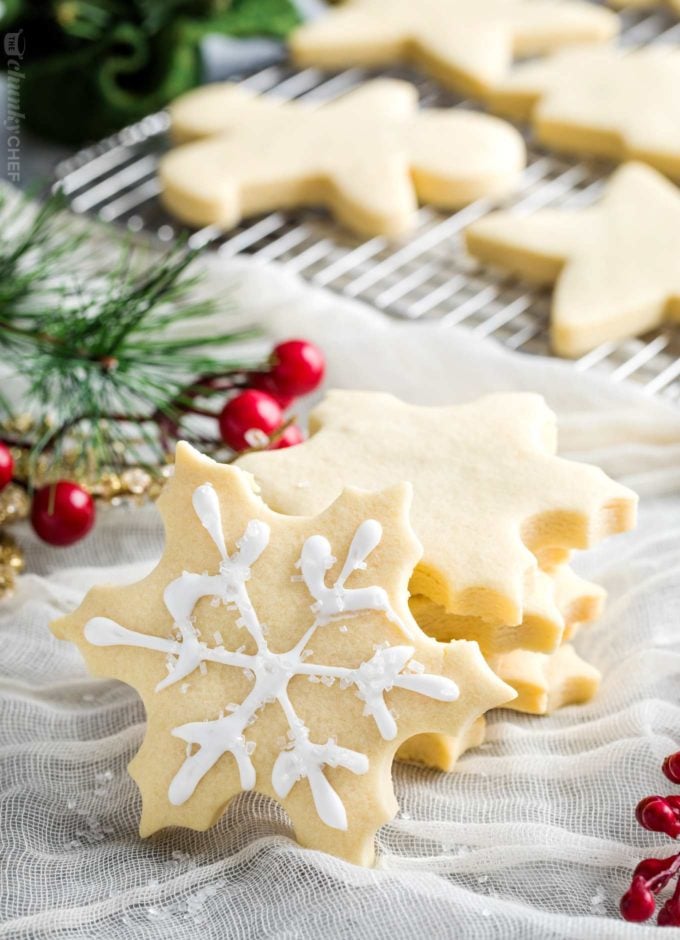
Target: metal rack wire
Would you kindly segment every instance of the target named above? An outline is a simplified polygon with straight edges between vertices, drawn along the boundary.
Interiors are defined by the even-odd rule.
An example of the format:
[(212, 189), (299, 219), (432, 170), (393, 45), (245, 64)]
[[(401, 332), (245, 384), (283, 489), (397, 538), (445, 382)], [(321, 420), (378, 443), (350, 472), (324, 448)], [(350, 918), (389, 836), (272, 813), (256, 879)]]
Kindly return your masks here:
[[(416, 230), (398, 241), (379, 237), (363, 242), (340, 228), (323, 212), (272, 213), (246, 222), (225, 234), (212, 226), (192, 233), (190, 244), (209, 247), (226, 257), (242, 253), (278, 261), (316, 284), (365, 301), (393, 316), (412, 319), (435, 319), (445, 328), (456, 323), (524, 352), (549, 356), (548, 332), (549, 294), (482, 267), (465, 255), (461, 241), (461, 230), (492, 207), (483, 199), (455, 213), (446, 215), (426, 206), (418, 211)], [(118, 223), (133, 231), (147, 230), (162, 242), (170, 242), (182, 229), (160, 206), (156, 169), (159, 157), (167, 148), (168, 114), (161, 111), (62, 162), (56, 174), (74, 212), (92, 214), (105, 221)], [(612, 381), (634, 380), (650, 394), (661, 394), (680, 403), (680, 328), (670, 327), (622, 342), (603, 344), (573, 363), (579, 371), (595, 368), (608, 374)], [(505, 204), (523, 212), (546, 206), (576, 206), (594, 201), (610, 168), (602, 163), (565, 159), (529, 145), (529, 161), (519, 191)], [(295, 70), (275, 65), (242, 79), (249, 88), (293, 99), (328, 100), (337, 97), (373, 75), (365, 69), (351, 69), (331, 76), (316, 69)], [(622, 14), (624, 44), (641, 44), (680, 40), (680, 24), (661, 12)], [(422, 104), (470, 107), (471, 103), (457, 99), (428, 79), (401, 68), (381, 73), (410, 80), (418, 87)]]

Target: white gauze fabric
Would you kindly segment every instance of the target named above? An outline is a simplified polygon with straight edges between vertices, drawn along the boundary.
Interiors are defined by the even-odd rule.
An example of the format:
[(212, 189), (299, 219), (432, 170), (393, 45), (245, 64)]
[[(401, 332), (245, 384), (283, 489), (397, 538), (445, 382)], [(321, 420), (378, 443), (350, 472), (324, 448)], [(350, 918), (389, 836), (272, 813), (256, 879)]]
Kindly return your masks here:
[(268, 326), (273, 337), (304, 335), (324, 346), (329, 361), (327, 386), (388, 390), (417, 403), (456, 403), (496, 390), (541, 391), (560, 417), (562, 452), (597, 463), (642, 494), (639, 528), (576, 559), (578, 571), (606, 586), (610, 599), (602, 621), (578, 635), (577, 646), (605, 675), (596, 701), (539, 719), (499, 710), (490, 717), (487, 744), (465, 756), (452, 775), (397, 763), (393, 778), (402, 813), (378, 834), (379, 865), (368, 871), (296, 845), (282, 809), (255, 793), (235, 799), (220, 822), (208, 833), (170, 830), (145, 841), (138, 838), (139, 796), (125, 769), (142, 740), (144, 712), (133, 690), (117, 682), (89, 678), (77, 650), (49, 634), (48, 621), (78, 604), (90, 584), (138, 580), (160, 554), (161, 530), (154, 507), (103, 514), (92, 537), (68, 550), (49, 549), (21, 529), (30, 568), (13, 600), (0, 606), (0, 845), (0, 938), (150, 938), (224, 938), (412, 937), (541, 938), (646, 937), (659, 929), (622, 923), (616, 906), (634, 865), (642, 856), (671, 854), (669, 839), (642, 831), (633, 820), (634, 805), (643, 795), (673, 789), (660, 774), (660, 760), (680, 744), (680, 414), (631, 386), (575, 370), (570, 364), (512, 354), (463, 330), (393, 322), (360, 305), (311, 288), (275, 266), (214, 261), (209, 275), (215, 286)]

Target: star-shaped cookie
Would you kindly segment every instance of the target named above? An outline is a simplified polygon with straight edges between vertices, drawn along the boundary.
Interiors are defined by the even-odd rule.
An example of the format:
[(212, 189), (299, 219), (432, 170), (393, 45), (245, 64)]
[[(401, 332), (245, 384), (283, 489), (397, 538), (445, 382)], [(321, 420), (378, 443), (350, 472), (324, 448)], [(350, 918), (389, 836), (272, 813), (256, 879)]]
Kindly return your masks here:
[(453, 88), (466, 94), (483, 95), (505, 76), (514, 58), (541, 54), (572, 42), (604, 42), (615, 36), (619, 30), (618, 18), (608, 10), (576, 0), (418, 0), (348, 0), (336, 10), (295, 30), (290, 39), (290, 49), (295, 64), (333, 69), (354, 66), (384, 66), (401, 60), (413, 63)]
[(372, 863), (375, 830), (394, 815), (396, 804), (391, 784), (391, 764), (395, 751), (405, 739), (429, 729), (460, 736), (488, 709), (514, 696), (488, 667), (475, 643), (440, 644), (422, 634), (408, 611), (407, 585), (420, 550), (409, 524), (410, 489), (407, 483), (374, 494), (348, 490), (317, 517), (295, 518), (274, 513), (253, 493), (248, 476), (235, 468), (217, 464), (180, 443), (174, 477), (158, 501), (167, 532), (164, 553), (156, 569), (142, 581), (126, 587), (98, 587), (89, 592), (78, 610), (51, 625), (57, 636), (76, 642), (93, 673), (121, 679), (140, 691), (147, 713), (147, 732), (142, 746), (129, 768), (143, 795), (142, 835), (173, 824), (208, 829), (238, 792), (251, 788), (279, 800), (288, 811), (300, 842), (361, 864)]
[(680, 321), (680, 270), (677, 247), (680, 239), (680, 191), (663, 176), (641, 163), (624, 164), (612, 175), (598, 204), (584, 209), (545, 209), (524, 217), (510, 211), (492, 213), (466, 229), (466, 246), (475, 257), (541, 283), (556, 284), (552, 302), (551, 338), (554, 351), (561, 356), (577, 357), (603, 343), (641, 334), (666, 322)]
[(492, 394), (469, 404), (447, 407), (422, 407), (405, 403), (390, 395), (376, 392), (332, 391), (310, 415), (310, 440), (292, 449), (246, 455), (237, 464), (254, 475), (266, 502), (281, 513), (306, 514), (322, 511), (348, 484), (374, 490), (406, 479), (414, 485), (413, 526), (425, 550), (411, 583), (411, 593), (425, 595), (451, 612), (511, 626), (522, 622), (527, 596), (533, 587), (541, 553), (587, 547), (605, 536), (633, 527), (637, 501), (633, 492), (609, 479), (600, 469), (556, 457), (555, 417), (538, 394)]
[(630, 158), (639, 159), (672, 176), (680, 175), (680, 48), (661, 45), (636, 49), (608, 47), (575, 48), (563, 50), (548, 58), (521, 65), (490, 95), (492, 109), (520, 119), (530, 119), (538, 140), (549, 147), (576, 153), (603, 155), (619, 161)]
[(200, 88), (181, 99), (171, 108), (174, 133), (181, 140), (200, 138), (171, 150), (160, 162), (161, 197), (169, 210), (191, 225), (215, 224), (226, 229), (256, 213), (302, 206), (325, 206), (347, 226), (362, 235), (397, 235), (413, 226), (419, 200), (447, 209), (457, 208), (481, 197), (503, 195), (516, 187), (526, 160), (523, 139), (510, 124), (487, 115), (449, 109), (419, 109), (417, 89), (404, 81), (377, 79), (321, 107), (257, 96), (241, 87), (228, 84)]

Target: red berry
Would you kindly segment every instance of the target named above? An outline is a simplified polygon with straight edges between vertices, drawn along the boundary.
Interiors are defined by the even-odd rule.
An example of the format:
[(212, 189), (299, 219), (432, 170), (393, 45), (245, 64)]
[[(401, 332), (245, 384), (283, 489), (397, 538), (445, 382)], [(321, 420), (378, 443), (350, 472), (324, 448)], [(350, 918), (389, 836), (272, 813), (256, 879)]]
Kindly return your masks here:
[[(634, 870), (633, 875), (643, 877), (646, 882), (650, 882), (668, 869), (677, 856), (672, 856), (665, 859), (650, 858), (642, 860)], [(660, 879), (658, 885), (651, 885), (649, 886), (655, 893), (663, 887), (663, 881)]]
[(657, 924), (661, 926), (680, 926), (680, 900), (675, 895), (666, 901), (659, 911), (657, 918)]
[(631, 922), (641, 922), (646, 920), (654, 913), (656, 905), (654, 894), (646, 887), (645, 879), (641, 876), (635, 876), (630, 887), (620, 900), (620, 912), (624, 919)]
[(233, 450), (240, 451), (259, 443), (258, 437), (262, 435), (269, 436), (282, 422), (281, 408), (268, 393), (251, 389), (240, 393), (226, 403), (219, 418), (219, 425), (222, 438)]
[(271, 373), (249, 373), (248, 378), (249, 384), (252, 388), (266, 392), (277, 402), (282, 410), (288, 409), (295, 399), (293, 395), (282, 394), (277, 388), (270, 374)]
[(664, 833), (674, 838), (680, 834), (680, 821), (671, 807), (663, 797), (657, 796), (652, 796), (644, 799), (639, 803), (636, 809), (636, 817), (640, 825), (647, 829)]
[(304, 437), (300, 428), (296, 425), (293, 424), (288, 426), (280, 437), (272, 444), (270, 449), (280, 449), (300, 444), (304, 441)]
[(14, 469), (14, 461), (11, 453), (6, 444), (0, 441), (0, 491), (4, 489), (12, 480)]
[(680, 784), (680, 752), (677, 752), (666, 757), (662, 766), (662, 771), (668, 779), (677, 784)]
[(77, 484), (67, 481), (60, 481), (43, 487), (34, 492), (31, 514), (31, 523), (38, 536), (46, 542), (55, 546), (68, 546), (83, 538), (92, 528), (95, 518), (95, 506), (91, 495)]
[(302, 340), (290, 340), (279, 344), (274, 349), (272, 355), (271, 379), (278, 391), (285, 395), (298, 396), (306, 394), (317, 388), (322, 381), (325, 369), (325, 359), (323, 353), (315, 344)]

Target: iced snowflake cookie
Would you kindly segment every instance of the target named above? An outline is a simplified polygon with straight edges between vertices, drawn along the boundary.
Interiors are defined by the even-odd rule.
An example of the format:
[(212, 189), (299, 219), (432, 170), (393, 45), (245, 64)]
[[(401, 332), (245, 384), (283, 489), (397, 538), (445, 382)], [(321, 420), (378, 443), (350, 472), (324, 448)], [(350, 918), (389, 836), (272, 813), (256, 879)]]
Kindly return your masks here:
[(268, 211), (309, 205), (327, 207), (343, 223), (362, 235), (396, 235), (411, 228), (419, 200), (444, 208), (457, 208), (480, 197), (505, 194), (515, 188), (525, 163), (524, 142), (516, 130), (500, 119), (467, 111), (419, 109), (417, 89), (405, 82), (385, 79), (373, 81), (322, 107), (258, 96), (231, 84), (199, 88), (178, 101), (172, 108), (174, 134), (180, 139), (203, 138), (171, 150), (160, 162), (162, 198), (169, 210), (189, 224), (234, 227), (242, 218)]
[(665, 46), (651, 46), (634, 50), (611, 47), (593, 47), (563, 50), (549, 58), (518, 66), (489, 98), (493, 109), (516, 118), (530, 119), (538, 140), (547, 146), (570, 152), (601, 155), (617, 160), (632, 158), (641, 160), (672, 176), (680, 175), (680, 48)]
[(597, 619), (604, 604), (605, 592), (600, 586), (581, 578), (565, 565), (550, 574), (540, 570), (536, 572), (533, 588), (526, 598), (521, 625), (509, 625), (491, 623), (479, 617), (450, 614), (442, 607), (423, 595), (413, 595), (409, 602), (410, 610), (424, 633), (442, 642), (460, 639), (476, 640), (486, 658), (519, 649), (545, 653), (552, 652), (573, 635), (575, 625)]
[(271, 511), (252, 491), (250, 478), (235, 468), (217, 464), (180, 443), (174, 477), (158, 501), (166, 526), (166, 547), (159, 565), (146, 579), (127, 587), (100, 587), (90, 591), (78, 611), (53, 623), (54, 634), (77, 643), (93, 673), (121, 679), (140, 691), (149, 719), (145, 741), (129, 768), (144, 797), (141, 831), (145, 836), (171, 824), (204, 830), (214, 823), (234, 794), (251, 788), (278, 799), (288, 811), (300, 842), (362, 864), (372, 863), (374, 833), (397, 809), (389, 777), (394, 752), (405, 739), (429, 729), (462, 735), (482, 713), (514, 696), (488, 667), (475, 643), (440, 644), (424, 636), (408, 612), (407, 583), (421, 551), (408, 523), (410, 488), (406, 483), (378, 493), (344, 492), (327, 510), (312, 518), (287, 518)]
[(467, 94), (484, 94), (505, 76), (514, 58), (540, 54), (573, 42), (604, 42), (617, 34), (619, 26), (616, 16), (608, 11), (576, 0), (419, 0), (348, 0), (330, 14), (299, 27), (290, 37), (290, 50), (297, 65), (335, 69), (353, 66), (381, 66), (405, 60), (422, 68), (444, 83)]
[(463, 753), (484, 743), (486, 731), (486, 722), (484, 717), (480, 717), (471, 725), (456, 735), (431, 734), (427, 733), (417, 735), (404, 742), (398, 750), (396, 755), (397, 759), (408, 762), (421, 764), (441, 771), (448, 772), (452, 771)]
[(677, 247), (680, 236), (680, 191), (663, 176), (641, 163), (624, 164), (612, 175), (598, 204), (584, 209), (545, 209), (524, 217), (509, 211), (492, 213), (466, 229), (467, 248), (475, 257), (540, 283), (556, 283), (552, 304), (551, 337), (555, 353), (575, 358), (603, 343), (641, 334), (667, 321), (680, 321), (680, 268), (677, 262)]
[(310, 440), (292, 449), (247, 455), (237, 465), (253, 473), (267, 503), (282, 513), (307, 514), (322, 511), (348, 484), (374, 490), (405, 479), (414, 485), (412, 522), (425, 551), (410, 584), (412, 593), (423, 594), (453, 613), (507, 625), (519, 625), (538, 570), (538, 556), (590, 546), (605, 536), (630, 529), (635, 523), (636, 497), (630, 490), (610, 480), (600, 469), (557, 457), (555, 417), (539, 395), (520, 393), (490, 395), (469, 404), (447, 407), (424, 407), (407, 404), (386, 393), (332, 391), (310, 415)]

